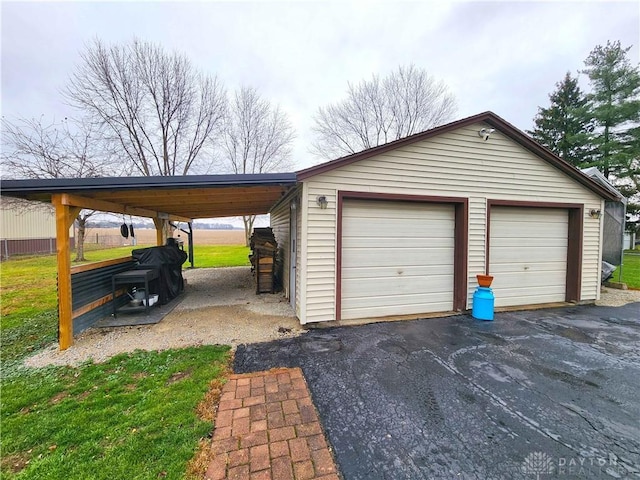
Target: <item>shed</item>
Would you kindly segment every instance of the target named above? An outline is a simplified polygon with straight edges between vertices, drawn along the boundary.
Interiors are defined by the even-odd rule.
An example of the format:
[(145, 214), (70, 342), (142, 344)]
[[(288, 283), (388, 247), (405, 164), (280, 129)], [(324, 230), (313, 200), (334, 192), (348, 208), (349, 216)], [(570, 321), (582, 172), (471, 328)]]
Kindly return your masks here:
[(284, 256), (284, 288), (302, 324), (332, 321), (362, 321), (418, 317), (434, 313), (461, 311), (470, 308), (477, 274), (492, 274), (497, 307), (518, 307), (566, 302), (592, 302), (599, 297), (602, 221), (605, 200), (614, 200), (614, 194), (493, 113), (487, 112), (297, 172), (298, 186), (271, 209), (271, 224)]
[[(4, 260), (17, 255), (56, 253), (56, 234), (55, 211), (51, 205), (35, 202), (23, 201), (16, 198), (11, 201), (2, 201), (0, 205), (0, 258)], [(73, 226), (69, 229), (70, 240), (73, 246), (74, 240), (74, 230)]]

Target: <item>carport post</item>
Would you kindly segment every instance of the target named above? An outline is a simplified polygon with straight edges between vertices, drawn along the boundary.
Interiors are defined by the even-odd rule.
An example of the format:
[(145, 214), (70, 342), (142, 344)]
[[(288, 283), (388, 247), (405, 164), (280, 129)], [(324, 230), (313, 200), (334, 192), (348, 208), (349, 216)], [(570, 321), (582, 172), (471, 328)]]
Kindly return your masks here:
[(166, 234), (166, 221), (162, 219), (158, 218), (152, 218), (156, 229), (156, 238), (157, 240), (156, 245), (161, 246), (165, 245), (167, 239)]
[(69, 230), (75, 219), (82, 209), (63, 204), (63, 199), (61, 194), (54, 194), (52, 197), (52, 202), (55, 207), (56, 217), (56, 237), (58, 300), (59, 326), (58, 330), (59, 346), (60, 350), (65, 350), (73, 344), (72, 296), (71, 285), (71, 274)]

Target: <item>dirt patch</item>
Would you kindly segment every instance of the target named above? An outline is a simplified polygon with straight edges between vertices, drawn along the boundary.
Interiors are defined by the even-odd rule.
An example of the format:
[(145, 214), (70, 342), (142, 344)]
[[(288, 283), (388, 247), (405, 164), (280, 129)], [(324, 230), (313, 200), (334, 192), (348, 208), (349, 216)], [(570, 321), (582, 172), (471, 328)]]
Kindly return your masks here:
[(166, 381), (166, 385), (168, 385), (172, 384), (189, 377), (190, 375), (191, 377), (192, 372), (190, 369), (189, 371), (183, 372), (177, 372), (171, 375), (171, 377)]
[(83, 401), (90, 396), (91, 392), (92, 391), (84, 391), (76, 397), (76, 400), (79, 401)]
[(69, 396), (69, 393), (65, 391), (66, 392), (61, 392), (53, 396), (49, 401), (50, 404), (57, 404), (61, 402), (61, 401)]
[(17, 474), (26, 468), (30, 462), (30, 457), (31, 451), (4, 456), (3, 454), (1, 461), (2, 469), (3, 471), (10, 470), (13, 474)]

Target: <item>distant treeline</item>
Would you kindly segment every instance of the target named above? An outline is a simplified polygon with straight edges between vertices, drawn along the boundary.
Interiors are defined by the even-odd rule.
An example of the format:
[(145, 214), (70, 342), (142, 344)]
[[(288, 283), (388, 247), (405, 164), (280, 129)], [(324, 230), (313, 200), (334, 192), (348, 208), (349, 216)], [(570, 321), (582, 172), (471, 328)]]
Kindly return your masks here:
[[(213, 223), (197, 222), (193, 222), (193, 229), (212, 230), (233, 230), (236, 228), (231, 224)], [(98, 220), (90, 222), (89, 228), (118, 228), (124, 222), (112, 220)], [(135, 229), (151, 229), (156, 228), (152, 222), (138, 221), (133, 221), (133, 225)], [(184, 224), (179, 226), (186, 229)], [(128, 220), (126, 223), (129, 224)]]

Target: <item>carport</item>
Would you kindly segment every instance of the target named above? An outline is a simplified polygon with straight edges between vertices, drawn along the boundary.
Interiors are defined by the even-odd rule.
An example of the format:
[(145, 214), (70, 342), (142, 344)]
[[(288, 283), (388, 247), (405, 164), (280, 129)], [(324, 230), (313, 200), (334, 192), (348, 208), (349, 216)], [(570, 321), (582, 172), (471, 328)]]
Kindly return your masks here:
[[(252, 174), (163, 177), (114, 177), (67, 179), (7, 180), (2, 182), (1, 195), (54, 204), (56, 220), (59, 320), (59, 346), (63, 351), (73, 344), (74, 319), (102, 307), (115, 299), (109, 293), (80, 307), (72, 302), (72, 271), (70, 255), (69, 229), (80, 211), (86, 209), (151, 218), (156, 228), (157, 245), (164, 245), (166, 241), (167, 222), (186, 222), (191, 230), (193, 220), (203, 218), (266, 214), (296, 183), (296, 173), (279, 173), (275, 174)], [(124, 262), (109, 261), (100, 263), (99, 268), (109, 268)]]

